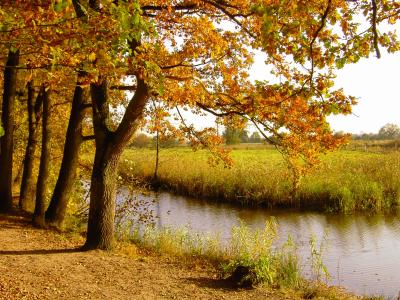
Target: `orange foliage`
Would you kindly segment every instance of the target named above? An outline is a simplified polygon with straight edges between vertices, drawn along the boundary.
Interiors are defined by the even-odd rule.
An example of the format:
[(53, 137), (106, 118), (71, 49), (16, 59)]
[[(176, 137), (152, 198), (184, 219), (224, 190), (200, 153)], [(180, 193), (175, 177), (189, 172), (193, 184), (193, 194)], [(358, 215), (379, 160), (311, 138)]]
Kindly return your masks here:
[[(194, 146), (209, 146), (217, 156), (228, 161), (225, 151), (216, 146), (222, 142), (211, 128), (198, 132), (188, 124), (173, 126), (169, 120), (171, 109), (186, 107), (199, 115), (205, 111), (229, 122), (235, 120), (254, 123), (266, 137), (272, 136), (275, 143), (290, 159), (301, 157), (311, 164), (315, 163), (318, 153), (335, 148), (344, 141), (333, 136), (326, 119), (328, 114), (349, 114), (355, 99), (342, 91), (333, 89), (335, 70), (369, 55), (383, 47), (390, 52), (399, 51), (400, 45), (394, 31), (379, 34), (376, 28), (382, 23), (398, 24), (400, 5), (398, 1), (382, 0), (374, 7), (369, 0), (352, 1), (332, 0), (321, 1), (231, 0), (154, 0), (118, 1), (118, 5), (105, 0), (98, 11), (90, 9), (84, 1), (61, 0), (53, 1), (2, 1), (0, 8), (0, 51), (3, 61), (9, 47), (20, 48), (25, 78), (39, 77), (61, 94), (70, 89), (78, 69), (88, 73), (81, 85), (86, 85), (97, 81), (100, 76), (107, 76), (111, 85), (121, 85), (131, 74), (145, 80), (151, 91), (150, 96), (162, 104), (154, 111), (149, 103), (147, 113), (157, 117), (150, 120), (150, 129), (191, 139)], [(249, 78), (249, 70), (253, 62), (254, 49), (266, 53), (266, 64), (272, 68), (277, 82), (252, 82)], [(111, 104), (126, 106), (127, 102), (120, 91), (113, 91)], [(84, 13), (83, 17), (76, 17), (77, 4)], [(139, 44), (133, 50), (129, 41)], [(137, 80), (133, 79), (133, 91)]]

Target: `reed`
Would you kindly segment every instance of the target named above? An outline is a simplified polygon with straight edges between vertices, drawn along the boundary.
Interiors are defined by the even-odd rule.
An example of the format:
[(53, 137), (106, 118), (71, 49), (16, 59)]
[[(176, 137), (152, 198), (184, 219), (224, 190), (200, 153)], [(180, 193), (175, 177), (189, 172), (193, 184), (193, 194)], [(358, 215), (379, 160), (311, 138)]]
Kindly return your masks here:
[[(181, 147), (161, 150), (158, 178), (163, 187), (176, 193), (195, 197), (235, 203), (245, 206), (290, 207), (309, 208), (326, 211), (338, 211), (348, 213), (363, 210), (377, 212), (386, 211), (398, 205), (400, 200), (400, 157), (399, 152), (376, 153), (372, 152), (343, 150), (321, 156), (322, 163), (303, 178), (295, 194), (293, 196), (288, 168), (279, 152), (272, 149), (232, 149), (232, 157), (235, 163), (232, 168), (226, 168), (222, 165), (213, 166), (208, 163), (209, 154), (205, 151), (199, 151), (193, 152), (190, 148)], [(151, 179), (154, 173), (155, 151), (148, 149), (129, 149), (124, 154), (124, 158), (120, 170), (123, 176), (132, 176), (146, 180)]]

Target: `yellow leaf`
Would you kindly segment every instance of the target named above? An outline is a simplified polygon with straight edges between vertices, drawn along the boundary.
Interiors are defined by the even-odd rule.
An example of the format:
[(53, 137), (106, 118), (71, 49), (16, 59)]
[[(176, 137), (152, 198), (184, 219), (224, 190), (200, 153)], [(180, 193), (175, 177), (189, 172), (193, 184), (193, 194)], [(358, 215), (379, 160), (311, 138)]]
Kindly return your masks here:
[(96, 59), (96, 53), (92, 52), (91, 52), (88, 57), (88, 58), (90, 62), (94, 62)]

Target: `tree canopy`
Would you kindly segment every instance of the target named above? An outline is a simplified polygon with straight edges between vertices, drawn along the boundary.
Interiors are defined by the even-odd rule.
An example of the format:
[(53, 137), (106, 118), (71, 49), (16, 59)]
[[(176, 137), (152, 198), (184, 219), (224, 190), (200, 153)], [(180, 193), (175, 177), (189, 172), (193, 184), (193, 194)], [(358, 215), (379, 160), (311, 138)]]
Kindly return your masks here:
[[(343, 138), (334, 136), (325, 117), (331, 114), (349, 114), (356, 99), (334, 86), (335, 70), (374, 53), (377, 57), (381, 57), (381, 48), (390, 53), (400, 50), (400, 45), (393, 25), (397, 23), (400, 15), (400, 2), (391, 0), (352, 1), (332, 0), (321, 1), (229, 0), (138, 0), (133, 1), (89, 0), (51, 0), (20, 1), (4, 0), (0, 7), (0, 56), (3, 61), (12, 53), (18, 53), (19, 61), (16, 66), (1, 64), (2, 69), (12, 68), (18, 71), (19, 85), (23, 87), (33, 79), (62, 103), (62, 99), (71, 99), (72, 88), (90, 88), (92, 122), (87, 131), (95, 139), (96, 151), (92, 174), (91, 209), (89, 220), (88, 240), (91, 247), (108, 247), (112, 230), (109, 224), (113, 217), (115, 189), (115, 174), (121, 153), (136, 130), (157, 110), (157, 122), (150, 118), (158, 132), (159, 126), (176, 137), (189, 139), (194, 147), (205, 146), (219, 158), (229, 163), (225, 149), (216, 147), (223, 142), (214, 128), (197, 129), (182, 115), (181, 110), (189, 110), (197, 114), (210, 113), (218, 117), (222, 124), (240, 127), (247, 122), (253, 124), (266, 139), (272, 142), (291, 159), (301, 157), (309, 163), (315, 162), (319, 153), (334, 148), (343, 142)], [(276, 80), (251, 82), (249, 75), (256, 50), (266, 54), (265, 62)], [(60, 109), (57, 124), (68, 118), (70, 109)], [(112, 114), (122, 107), (122, 118)], [(181, 122), (178, 126), (170, 122), (171, 116)], [(161, 104), (152, 110), (151, 101)], [(0, 83), (5, 88), (3, 72)], [(125, 97), (126, 89), (133, 93)]]
[[(399, 46), (395, 32), (378, 33), (377, 27), (382, 23), (395, 23), (398, 18), (399, 3), (395, 1), (318, 1), (312, 2), (250, 1), (82, 1), (59, 0), (55, 1), (3, 1), (1, 8), (1, 29), (3, 54), (10, 47), (21, 50), (22, 63), (18, 67), (25, 70), (27, 79), (35, 72), (41, 72), (56, 90), (66, 89), (62, 82), (80, 68), (87, 72), (82, 84), (98, 81), (107, 76), (111, 85), (117, 85), (128, 75), (143, 78), (151, 96), (163, 102), (169, 108), (184, 106), (197, 112), (204, 110), (226, 119), (239, 118), (255, 123), (262, 131), (279, 137), (279, 145), (295, 153), (309, 154), (315, 150), (329, 149), (337, 143), (332, 138), (325, 116), (332, 113), (349, 113), (356, 100), (339, 89), (333, 89), (334, 69), (368, 56), (373, 51), (380, 57), (380, 46), (391, 52), (398, 51)], [(280, 79), (279, 83), (259, 82), (254, 83), (249, 80), (249, 71), (254, 55), (253, 49), (263, 51), (267, 56), (266, 63)], [(211, 129), (197, 134), (205, 136), (203, 142), (209, 139)], [(109, 100), (127, 104), (124, 99), (112, 96)], [(186, 128), (186, 133), (194, 133)]]

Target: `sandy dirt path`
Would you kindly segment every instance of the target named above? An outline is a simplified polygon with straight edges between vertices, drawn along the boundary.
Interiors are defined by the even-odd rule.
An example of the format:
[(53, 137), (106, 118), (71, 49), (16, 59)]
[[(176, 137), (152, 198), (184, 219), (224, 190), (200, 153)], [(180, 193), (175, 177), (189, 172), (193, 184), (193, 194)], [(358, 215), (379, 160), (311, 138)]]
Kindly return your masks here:
[(181, 261), (185, 258), (174, 258), (146, 253), (139, 250), (134, 246), (130, 246), (111, 252), (95, 251), (83, 252), (79, 251), (79, 247), (83, 242), (83, 238), (58, 233), (53, 231), (33, 228), (29, 223), (29, 216), (17, 212), (11, 216), (0, 214), (0, 299), (159, 299), (291, 299), (282, 292), (258, 288), (251, 290), (235, 290), (227, 288), (217, 278), (217, 270), (205, 262)]

